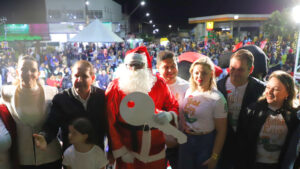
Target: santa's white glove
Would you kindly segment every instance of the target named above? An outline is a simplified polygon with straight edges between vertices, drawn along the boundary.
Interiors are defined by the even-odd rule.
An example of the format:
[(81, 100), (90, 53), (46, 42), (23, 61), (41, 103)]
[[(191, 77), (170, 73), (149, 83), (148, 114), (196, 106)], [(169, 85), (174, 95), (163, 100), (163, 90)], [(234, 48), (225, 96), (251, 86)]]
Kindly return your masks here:
[(154, 115), (154, 121), (157, 123), (162, 125), (168, 123), (172, 120), (172, 113), (170, 112), (161, 112), (159, 113)]
[(121, 157), (122, 161), (126, 163), (133, 163), (134, 162), (134, 158), (136, 158), (129, 152), (128, 152), (122, 156)]

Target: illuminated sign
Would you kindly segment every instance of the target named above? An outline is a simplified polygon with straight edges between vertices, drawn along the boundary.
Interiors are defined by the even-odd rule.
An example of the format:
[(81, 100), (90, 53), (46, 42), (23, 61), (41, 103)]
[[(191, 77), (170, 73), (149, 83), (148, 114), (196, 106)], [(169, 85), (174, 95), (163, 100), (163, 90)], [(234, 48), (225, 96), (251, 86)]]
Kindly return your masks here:
[(6, 24), (6, 33), (9, 34), (29, 34), (29, 25), (27, 24)]
[(213, 30), (214, 28), (214, 22), (206, 22), (206, 30), (209, 31)]

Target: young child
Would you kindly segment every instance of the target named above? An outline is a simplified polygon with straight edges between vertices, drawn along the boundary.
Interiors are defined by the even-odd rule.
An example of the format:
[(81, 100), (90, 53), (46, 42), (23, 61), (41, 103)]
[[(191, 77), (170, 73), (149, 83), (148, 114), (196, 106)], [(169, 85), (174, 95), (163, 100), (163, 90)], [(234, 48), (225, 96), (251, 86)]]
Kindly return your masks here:
[(65, 150), (64, 155), (63, 162), (62, 162), (64, 166), (67, 166), (67, 169), (104, 169), (105, 167), (108, 163), (108, 161), (104, 153), (104, 152), (99, 146), (95, 145), (96, 140), (95, 142), (94, 132), (91, 123), (86, 119), (82, 118), (78, 118), (70, 125), (69, 126), (69, 140), (72, 145)]

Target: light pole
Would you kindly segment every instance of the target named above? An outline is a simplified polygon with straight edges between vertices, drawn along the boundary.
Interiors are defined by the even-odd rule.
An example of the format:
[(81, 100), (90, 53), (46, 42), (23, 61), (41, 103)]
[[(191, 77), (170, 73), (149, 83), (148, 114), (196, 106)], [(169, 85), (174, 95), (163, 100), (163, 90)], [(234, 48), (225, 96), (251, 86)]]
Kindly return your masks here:
[[(146, 2), (145, 4), (145, 1), (141, 1), (129, 14), (127, 17), (126, 21), (127, 23), (125, 28), (126, 28), (125, 32), (126, 36), (128, 32), (127, 31), (127, 25), (131, 25), (129, 24), (130, 20), (130, 17), (139, 7), (144, 6), (145, 6)], [(130, 28), (129, 29), (130, 31)]]
[(145, 5), (145, 1), (141, 1), (136, 7), (134, 10), (133, 8), (133, 11), (127, 16), (130, 17), (140, 6), (144, 6)]
[(88, 0), (85, 0), (85, 22), (87, 26), (89, 23), (88, 10), (88, 5), (90, 4)]
[(7, 18), (5, 17), (1, 17), (0, 20), (0, 24), (3, 24), (4, 28), (4, 37), (5, 43), (7, 39), (7, 35), (6, 24)]
[(298, 71), (299, 67), (299, 55), (300, 39), (300, 33), (299, 29), (300, 17), (299, 19), (300, 15), (300, 6), (298, 5), (299, 6), (295, 6), (292, 10), (292, 17), (297, 25), (298, 25), (298, 36), (296, 48), (296, 57), (294, 69), (294, 77), (295, 81), (296, 79), (300, 79), (300, 72)]

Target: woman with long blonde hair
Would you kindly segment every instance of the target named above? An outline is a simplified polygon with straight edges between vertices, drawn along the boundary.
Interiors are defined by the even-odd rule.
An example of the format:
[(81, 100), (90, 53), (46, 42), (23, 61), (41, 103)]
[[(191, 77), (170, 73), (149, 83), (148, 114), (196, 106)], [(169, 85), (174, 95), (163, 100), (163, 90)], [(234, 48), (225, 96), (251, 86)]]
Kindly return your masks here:
[(202, 57), (191, 65), (190, 72), (191, 75), (190, 80), (190, 86), (185, 95), (183, 107), (184, 119), (184, 131), (188, 138), (187, 143), (180, 145), (179, 152), (179, 169), (214, 169), (218, 161), (218, 158), (223, 146), (226, 134), (227, 118), (227, 104), (223, 96), (216, 88), (216, 84), (214, 66), (213, 62), (207, 57)]

